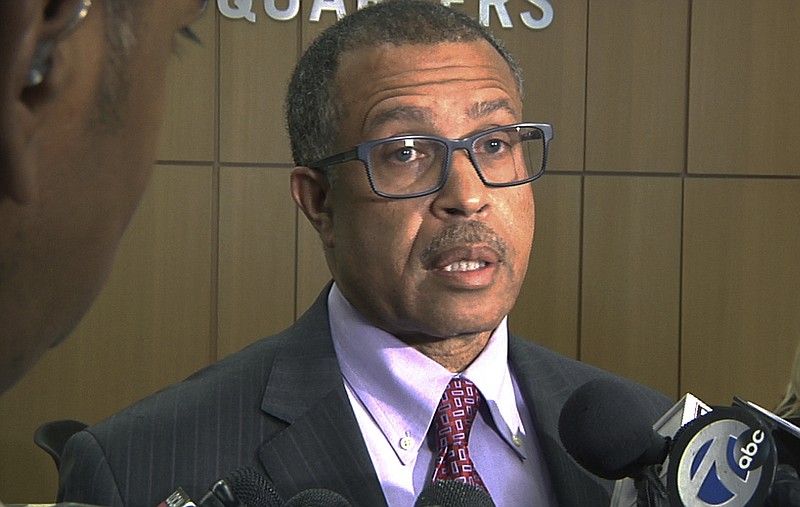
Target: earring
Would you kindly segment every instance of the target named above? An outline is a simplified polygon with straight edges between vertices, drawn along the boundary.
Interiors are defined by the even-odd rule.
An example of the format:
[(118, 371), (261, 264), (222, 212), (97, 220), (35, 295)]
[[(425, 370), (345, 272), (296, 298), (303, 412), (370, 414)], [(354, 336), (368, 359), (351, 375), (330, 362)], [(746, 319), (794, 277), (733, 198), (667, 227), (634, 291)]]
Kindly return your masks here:
[(69, 22), (59, 34), (51, 38), (40, 41), (35, 49), (30, 68), (26, 77), (25, 87), (34, 87), (40, 85), (44, 80), (50, 69), (52, 61), (52, 52), (56, 41), (66, 36), (74, 30), (87, 15), (92, 5), (92, 0), (81, 0), (71, 18)]
[(25, 85), (27, 87), (35, 87), (39, 85), (44, 81), (45, 77), (49, 71), (51, 63), (51, 56), (53, 45), (53, 39), (48, 39), (39, 42), (36, 47), (30, 68), (27, 75)]

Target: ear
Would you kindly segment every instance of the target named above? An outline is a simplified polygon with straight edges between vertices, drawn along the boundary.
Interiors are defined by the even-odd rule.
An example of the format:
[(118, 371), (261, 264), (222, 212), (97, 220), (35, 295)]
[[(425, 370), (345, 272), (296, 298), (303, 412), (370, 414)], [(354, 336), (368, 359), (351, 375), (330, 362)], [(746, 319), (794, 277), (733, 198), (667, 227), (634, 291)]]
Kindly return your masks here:
[(328, 201), (331, 189), (330, 183), (327, 177), (322, 171), (300, 166), (293, 169), (290, 176), (292, 197), (319, 235), (325, 247), (330, 248), (334, 247), (333, 228), (333, 213)]
[(0, 6), (0, 17), (3, 21), (3, 28), (0, 34), (0, 201), (9, 198), (19, 203), (29, 202), (34, 193), (35, 181), (30, 151), (30, 139), (32, 135), (32, 119), (22, 99), (26, 76), (40, 30), (40, 20), (38, 15), (41, 7), (37, 1), (16, 2), (3, 2)]
[[(86, 5), (85, 0), (28, 0), (23, 1), (2, 2), (0, 17), (3, 21), (3, 32), (0, 36), (0, 199), (9, 198), (21, 204), (29, 203), (37, 193), (36, 159), (38, 144), (33, 141), (44, 120), (38, 117), (46, 100), (55, 94), (47, 81), (52, 52), (60, 37), (64, 36), (82, 19), (80, 15)], [(34, 85), (28, 80), (32, 70), (44, 72), (42, 81)]]

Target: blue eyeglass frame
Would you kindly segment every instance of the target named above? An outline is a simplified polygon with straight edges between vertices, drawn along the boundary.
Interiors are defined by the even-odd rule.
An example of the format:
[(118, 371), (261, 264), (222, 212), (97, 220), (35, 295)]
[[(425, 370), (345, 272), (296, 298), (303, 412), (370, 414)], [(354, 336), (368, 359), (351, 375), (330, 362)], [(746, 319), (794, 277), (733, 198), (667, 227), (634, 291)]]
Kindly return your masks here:
[[(547, 123), (522, 122), (513, 124), (491, 128), (471, 135), (462, 139), (453, 139), (432, 135), (407, 135), (395, 136), (364, 142), (347, 151), (322, 159), (309, 165), (311, 169), (320, 170), (343, 163), (358, 160), (363, 163), (371, 187), (374, 193), (382, 197), (392, 199), (404, 199), (420, 197), (436, 193), (442, 189), (449, 175), (452, 154), (457, 150), (461, 149), (466, 150), (473, 167), (484, 185), (495, 188), (516, 186), (532, 182), (544, 174), (547, 163), (549, 144), (554, 135), (552, 125)], [(390, 194), (378, 190), (375, 185), (368, 159), (369, 153), (374, 146), (386, 142), (399, 141), (409, 139), (434, 140), (440, 142), (446, 146), (446, 151), (442, 175), (437, 185), (429, 190), (407, 194)], [(544, 139), (542, 165), (536, 174), (523, 180), (509, 183), (493, 183), (487, 181), (478, 166), (473, 153), (472, 146), (475, 140), (486, 135), (511, 128), (533, 128), (542, 132)]]

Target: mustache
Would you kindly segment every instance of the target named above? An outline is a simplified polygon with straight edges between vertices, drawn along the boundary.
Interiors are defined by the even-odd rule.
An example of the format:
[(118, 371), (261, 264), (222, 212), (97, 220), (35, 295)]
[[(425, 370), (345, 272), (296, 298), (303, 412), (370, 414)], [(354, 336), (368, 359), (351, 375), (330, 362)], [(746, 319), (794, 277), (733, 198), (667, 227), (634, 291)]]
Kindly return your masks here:
[(454, 222), (434, 236), (421, 255), (422, 264), (427, 266), (442, 252), (450, 248), (473, 243), (484, 243), (497, 252), (501, 263), (505, 261), (507, 255), (508, 247), (505, 241), (489, 226), (482, 222), (473, 220)]

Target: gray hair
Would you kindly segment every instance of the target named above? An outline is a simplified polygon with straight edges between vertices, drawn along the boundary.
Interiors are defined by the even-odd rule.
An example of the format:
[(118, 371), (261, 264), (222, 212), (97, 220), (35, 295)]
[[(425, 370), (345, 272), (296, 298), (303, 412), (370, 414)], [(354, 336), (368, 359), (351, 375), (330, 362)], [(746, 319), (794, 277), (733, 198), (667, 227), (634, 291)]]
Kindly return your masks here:
[(315, 161), (331, 155), (339, 135), (339, 123), (343, 114), (336, 90), (336, 74), (342, 54), (355, 49), (385, 45), (456, 43), (484, 40), (491, 44), (508, 64), (513, 74), (519, 94), (523, 93), (522, 71), (519, 65), (501, 43), (490, 31), (468, 16), (429, 0), (386, 0), (349, 15), (323, 32), (309, 47), (298, 63), (291, 78), (285, 104), (286, 122), (290, 138), (293, 159), (297, 166), (307, 166)]

